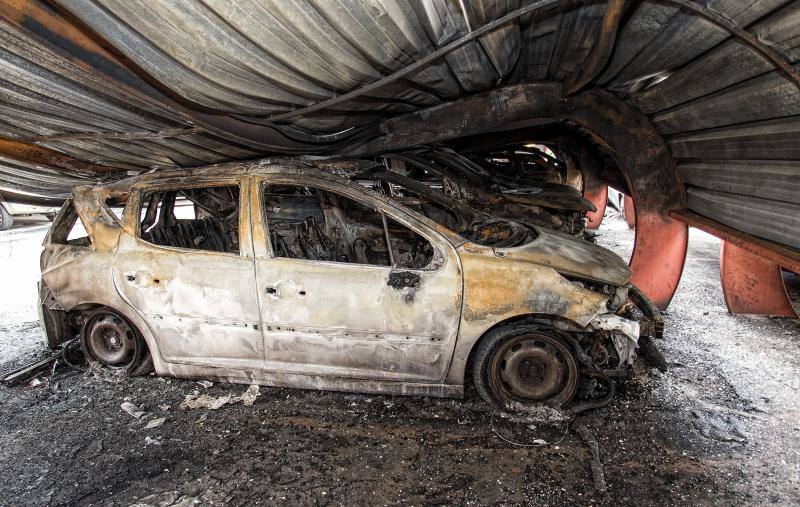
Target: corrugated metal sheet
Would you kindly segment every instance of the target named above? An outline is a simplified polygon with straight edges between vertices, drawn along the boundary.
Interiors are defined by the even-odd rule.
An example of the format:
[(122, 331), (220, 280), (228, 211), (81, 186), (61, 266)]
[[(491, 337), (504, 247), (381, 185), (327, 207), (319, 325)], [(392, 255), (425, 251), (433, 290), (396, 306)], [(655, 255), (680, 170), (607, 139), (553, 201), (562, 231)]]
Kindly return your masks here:
[(700, 214), (706, 216), (713, 216), (714, 220), (744, 232), (800, 250), (800, 237), (797, 233), (800, 228), (800, 205), (793, 204), (743, 195), (712, 191), (689, 186), (687, 190), (687, 196), (690, 208)]
[[(188, 125), (176, 116), (166, 116), (119, 89), (110, 88), (97, 80), (93, 75), (66, 61), (58, 55), (39, 45), (7, 23), (0, 22), (0, 135), (19, 139), (63, 133), (98, 132), (130, 132), (155, 131)], [(44, 142), (40, 144), (87, 161), (138, 170), (154, 166), (197, 166), (237, 158), (254, 157), (256, 152), (240, 148), (209, 136), (191, 135), (170, 139), (89, 141), (85, 140)]]
[(96, 181), (96, 178), (71, 174), (51, 168), (0, 157), (0, 189), (18, 193), (38, 195), (55, 198), (64, 198), (73, 186), (84, 184), (90, 184)]
[[(62, 140), (40, 143), (80, 159), (134, 170), (166, 166), (193, 166), (272, 153), (329, 152), (376, 135), (375, 124), (389, 116), (426, 108), (505, 83), (564, 79), (581, 66), (595, 44), (606, 2), (541, 2), (542, 7), (390, 84), (329, 109), (270, 126), (268, 117), (342, 95), (398, 71), (478, 27), (533, 1), (481, 0), (466, 2), (466, 13), (455, 0), (239, 0), (170, 1), (162, 0), (57, 0), (58, 10), (32, 0), (3, 0), (8, 6), (0, 23), (0, 135), (17, 139), (62, 133), (91, 132), (137, 132), (201, 126), (206, 132), (167, 138)], [(595, 81), (638, 107), (665, 137), (689, 187), (689, 207), (703, 215), (763, 237), (798, 246), (790, 237), (799, 237), (792, 193), (800, 176), (800, 92), (768, 59), (710, 22), (667, 1), (639, 1), (623, 22), (611, 60)], [(739, 24), (797, 63), (800, 59), (800, 3), (792, 0), (709, 0), (701, 4)], [(69, 176), (0, 161), (0, 188), (38, 188), (43, 195), (57, 195), (85, 176)], [(110, 50), (89, 51), (72, 32), (52, 28), (55, 21), (84, 25), (81, 32), (106, 41)]]

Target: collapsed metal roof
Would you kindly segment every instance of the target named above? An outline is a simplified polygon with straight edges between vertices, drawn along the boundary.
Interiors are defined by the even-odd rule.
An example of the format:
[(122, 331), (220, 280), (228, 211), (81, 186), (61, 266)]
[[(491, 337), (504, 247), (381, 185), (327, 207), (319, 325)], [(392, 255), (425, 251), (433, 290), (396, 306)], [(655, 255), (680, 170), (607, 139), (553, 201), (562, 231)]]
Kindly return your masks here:
[[(332, 154), (345, 152), (383, 134), (382, 124), (386, 119), (430, 108), (506, 84), (544, 81), (607, 89), (645, 114), (670, 147), (685, 185), (689, 210), (744, 231), (800, 250), (800, 76), (800, 3), (789, 0), (657, 0), (629, 1), (400, 0), (331, 2), (319, 0), (229, 2), (225, 0), (175, 2), (142, 0), (1, 0), (0, 21), (0, 136), (25, 144), (0, 160), (0, 194), (10, 198), (21, 195), (61, 199), (72, 185), (159, 167), (189, 167), (274, 154)], [(53, 157), (70, 156), (79, 166)]]

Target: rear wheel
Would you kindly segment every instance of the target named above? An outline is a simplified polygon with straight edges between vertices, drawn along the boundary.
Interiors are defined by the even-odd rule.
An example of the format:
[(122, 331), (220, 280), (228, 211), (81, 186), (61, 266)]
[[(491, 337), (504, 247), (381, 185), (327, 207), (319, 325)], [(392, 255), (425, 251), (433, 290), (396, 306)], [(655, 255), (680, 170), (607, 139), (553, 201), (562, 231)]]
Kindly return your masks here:
[(509, 410), (521, 409), (542, 403), (555, 407), (560, 407), (570, 402), (576, 394), (578, 379), (578, 365), (569, 345), (565, 344), (556, 334), (543, 327), (526, 325), (497, 328), (484, 337), (476, 350), (473, 366), (473, 376), (476, 389), (484, 401), (497, 408)]
[(13, 217), (6, 209), (1, 203), (0, 205), (0, 231), (4, 231), (10, 229), (13, 223)]
[(139, 331), (123, 317), (113, 310), (106, 308), (101, 308), (90, 313), (85, 319), (81, 329), (81, 342), (84, 353), (89, 359), (98, 362), (105, 367), (135, 375), (145, 374), (152, 370), (152, 362), (149, 356), (149, 351)]

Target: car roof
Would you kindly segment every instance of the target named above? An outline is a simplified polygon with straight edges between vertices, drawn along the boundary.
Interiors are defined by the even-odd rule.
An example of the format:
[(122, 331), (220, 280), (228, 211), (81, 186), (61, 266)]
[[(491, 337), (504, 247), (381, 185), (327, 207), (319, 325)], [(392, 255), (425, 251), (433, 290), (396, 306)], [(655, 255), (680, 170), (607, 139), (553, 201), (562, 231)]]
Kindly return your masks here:
[(367, 160), (346, 160), (305, 156), (303, 157), (277, 157), (250, 161), (234, 162), (210, 165), (205, 167), (159, 169), (111, 182), (88, 186), (93, 189), (103, 189), (110, 192), (125, 192), (130, 190), (138, 184), (183, 178), (191, 179), (224, 178), (235, 177), (250, 174), (297, 174), (314, 175), (322, 177), (338, 176), (345, 179), (382, 165), (378, 162)]
[(444, 236), (456, 247), (468, 241), (455, 232), (407, 207), (388, 196), (369, 191), (369, 189), (349, 178), (364, 173), (376, 167), (384, 167), (381, 163), (368, 160), (348, 160), (305, 156), (303, 157), (280, 157), (249, 161), (219, 164), (202, 167), (182, 169), (167, 169), (157, 170), (123, 179), (111, 183), (89, 186), (82, 186), (74, 188), (90, 194), (126, 194), (139, 184), (166, 182), (180, 184), (181, 178), (186, 178), (186, 183), (190, 184), (199, 180), (234, 178), (246, 175), (300, 175), (325, 179), (368, 193), (383, 205), (399, 209), (415, 217)]

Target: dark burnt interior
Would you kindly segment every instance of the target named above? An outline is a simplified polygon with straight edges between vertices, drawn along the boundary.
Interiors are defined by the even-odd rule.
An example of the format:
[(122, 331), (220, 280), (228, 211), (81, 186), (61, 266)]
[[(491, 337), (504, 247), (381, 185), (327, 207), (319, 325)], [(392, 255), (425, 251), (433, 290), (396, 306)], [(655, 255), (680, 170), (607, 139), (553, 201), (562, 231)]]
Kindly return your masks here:
[(220, 186), (218, 187), (195, 188), (145, 193), (142, 197), (142, 203), (140, 217), (140, 231), (142, 239), (156, 245), (218, 252), (239, 253), (239, 190), (238, 186)]
[(441, 200), (439, 193), (459, 203), (459, 210), (462, 214), (467, 209), (493, 217), (531, 226), (541, 226), (569, 234), (582, 236), (585, 229), (585, 213), (595, 208), (581, 195), (582, 179), (567, 180), (567, 164), (542, 150), (546, 147), (526, 148), (521, 144), (513, 147), (506, 147), (503, 152), (489, 150), (473, 153), (468, 157), (444, 147), (418, 149), (388, 154), (381, 158), (391, 170), (411, 180), (423, 183), (431, 189), (429, 199)]
[(429, 241), (410, 229), (372, 208), (341, 195), (325, 190), (308, 186), (270, 185), (265, 190), (263, 195), (273, 254), (279, 257), (419, 269), (429, 266), (434, 259), (434, 250)]

